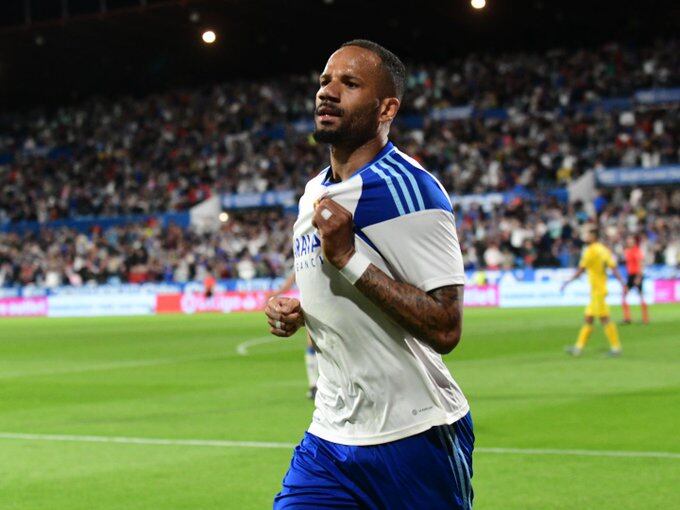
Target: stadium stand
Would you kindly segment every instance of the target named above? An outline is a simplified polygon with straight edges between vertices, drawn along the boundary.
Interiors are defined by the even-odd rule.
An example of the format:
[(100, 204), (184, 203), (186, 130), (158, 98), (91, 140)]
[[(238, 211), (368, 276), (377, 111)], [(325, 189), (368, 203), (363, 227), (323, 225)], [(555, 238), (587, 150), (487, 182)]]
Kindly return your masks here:
[(46, 229), (36, 232), (0, 234), (0, 286), (36, 284), (50, 288), (62, 285), (74, 285), (110, 283), (183, 282), (193, 280), (202, 281), (208, 273), (220, 278), (237, 278), (272, 277), (283, 274), (292, 264), (289, 246), (289, 233), (292, 229), (293, 217), (272, 210), (237, 213), (216, 232), (201, 233), (174, 225), (163, 227), (153, 220), (141, 225), (131, 224), (104, 229), (96, 228), (86, 234), (70, 228)]
[[(231, 213), (230, 220), (212, 232), (156, 221), (154, 214), (186, 211), (214, 196), (290, 191), (300, 194), (305, 182), (325, 164), (327, 152), (309, 137), (316, 78), (312, 73), (256, 83), (232, 82), (197, 90), (177, 90), (141, 98), (100, 99), (51, 111), (5, 114), (0, 121), (0, 286), (83, 284), (91, 282), (179, 282), (202, 279), (208, 271), (220, 278), (283, 276), (292, 263), (288, 236), (294, 219), (280, 207)], [(603, 189), (592, 203), (568, 202), (565, 188), (589, 171), (615, 167), (655, 168), (680, 163), (678, 97), (640, 96), (640, 90), (672, 90), (680, 84), (678, 41), (664, 41), (642, 49), (609, 44), (593, 50), (554, 51), (544, 54), (474, 55), (439, 66), (418, 66), (411, 70), (402, 116), (392, 139), (438, 177), (455, 198), (503, 192), (505, 200), (488, 204), (472, 199), (456, 201), (459, 235), (467, 268), (566, 267), (575, 265), (580, 251), (579, 226), (598, 217), (610, 244), (619, 252), (627, 232), (642, 235), (648, 262), (677, 266), (680, 255), (680, 190), (669, 187)], [(79, 228), (77, 222), (84, 218), (107, 218), (141, 214), (142, 222)]]

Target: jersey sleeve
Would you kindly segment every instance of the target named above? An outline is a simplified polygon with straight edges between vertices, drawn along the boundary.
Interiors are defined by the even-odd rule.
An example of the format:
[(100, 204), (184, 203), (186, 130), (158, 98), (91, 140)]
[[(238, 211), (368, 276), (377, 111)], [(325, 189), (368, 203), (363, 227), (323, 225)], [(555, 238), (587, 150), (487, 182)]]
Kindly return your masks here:
[(401, 281), (409, 283), (426, 292), (442, 286), (464, 284), (465, 280), (462, 256), (457, 236), (451, 202), (447, 193), (434, 176), (425, 170), (415, 161), (395, 150), (362, 174), (362, 190), (354, 216), (357, 235), (378, 252), (388, 266), (394, 277)]
[(426, 292), (446, 285), (461, 285), (465, 283), (465, 278), (462, 255), (457, 236), (453, 213), (434, 209), (399, 217), (365, 228), (364, 233), (390, 267), (399, 280), (409, 283)]

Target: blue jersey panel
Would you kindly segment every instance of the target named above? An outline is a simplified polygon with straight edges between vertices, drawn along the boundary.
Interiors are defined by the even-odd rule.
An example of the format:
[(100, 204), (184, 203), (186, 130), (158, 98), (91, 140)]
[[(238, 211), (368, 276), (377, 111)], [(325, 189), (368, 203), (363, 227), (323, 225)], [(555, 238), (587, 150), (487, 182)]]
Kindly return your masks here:
[(410, 184), (417, 203), (418, 210), (433, 209), (442, 209), (451, 212), (452, 210), (451, 203), (449, 198), (435, 178), (423, 169), (416, 166), (410, 162), (399, 153), (395, 151), (384, 158), (381, 163), (385, 164), (392, 168), (394, 172), (403, 174), (406, 181)]
[(391, 151), (360, 172), (363, 181), (361, 195), (354, 216), (354, 223), (360, 229), (401, 216), (429, 209), (441, 209), (452, 213), (452, 206), (449, 198), (435, 178), (427, 172), (411, 163), (396, 151)]
[(378, 167), (374, 165), (362, 173), (362, 191), (353, 217), (356, 227), (361, 229), (405, 214), (405, 211), (402, 200), (395, 186), (394, 179), (386, 174)]

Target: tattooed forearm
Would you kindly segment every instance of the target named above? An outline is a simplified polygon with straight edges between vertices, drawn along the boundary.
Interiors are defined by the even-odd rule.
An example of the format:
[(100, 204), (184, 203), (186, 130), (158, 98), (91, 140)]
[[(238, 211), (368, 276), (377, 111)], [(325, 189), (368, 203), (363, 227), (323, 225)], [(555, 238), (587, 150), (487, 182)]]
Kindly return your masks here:
[(394, 320), (417, 338), (426, 343), (442, 354), (450, 352), (459, 342), (462, 330), (463, 285), (455, 285), (442, 287), (427, 293), (409, 284), (395, 281), (378, 268), (371, 264), (354, 286)]

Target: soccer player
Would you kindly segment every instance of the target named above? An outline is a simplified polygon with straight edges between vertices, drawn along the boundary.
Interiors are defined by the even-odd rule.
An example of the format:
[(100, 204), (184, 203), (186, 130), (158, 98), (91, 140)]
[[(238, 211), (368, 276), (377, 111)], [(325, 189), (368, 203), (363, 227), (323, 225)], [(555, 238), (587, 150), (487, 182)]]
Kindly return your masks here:
[[(318, 363), (316, 355), (316, 350), (308, 331), (307, 333), (307, 344), (305, 352), (305, 364), (308, 382), (308, 386), (307, 397), (313, 401), (315, 398), (317, 389), (316, 386), (318, 378)], [(295, 271), (291, 271), (291, 272), (279, 289), (269, 293), (269, 299), (280, 295), (290, 290), (295, 282)]]
[(623, 324), (631, 324), (630, 308), (627, 302), (627, 295), (631, 290), (635, 289), (639, 292), (643, 323), (648, 324), (649, 322), (648, 309), (645, 301), (642, 287), (644, 256), (640, 244), (639, 238), (631, 235), (626, 238), (626, 248), (624, 252), (628, 277), (625, 291), (622, 298), (622, 305), (624, 316)]
[(585, 272), (587, 272), (591, 293), (591, 300), (585, 311), (585, 321), (580, 331), (575, 345), (568, 348), (567, 352), (578, 357), (582, 352), (592, 332), (595, 317), (599, 318), (610, 345), (609, 355), (616, 356), (621, 354), (622, 350), (616, 325), (610, 319), (610, 310), (606, 302), (607, 290), (607, 267), (611, 270), (623, 287), (625, 284), (610, 250), (603, 244), (599, 242), (598, 229), (594, 226), (585, 227), (584, 238), (587, 246), (582, 255), (578, 269), (571, 279), (563, 283), (562, 292), (568, 284), (577, 279)]
[(472, 456), (474, 437), (468, 404), (441, 357), (459, 344), (462, 328), (464, 271), (450, 199), (438, 181), (388, 140), (390, 126), (400, 108), (406, 69), (393, 53), (370, 41), (356, 40), (343, 44), (329, 59), (320, 77), (315, 113), (315, 140), (330, 145), (330, 165), (307, 184), (294, 229), (295, 270), (302, 301), (277, 297), (268, 302), (266, 313), (273, 334), (287, 338), (304, 325), (318, 346), (319, 378), (312, 422), (297, 449), (274, 502), (274, 509), (469, 509), (472, 505)]

